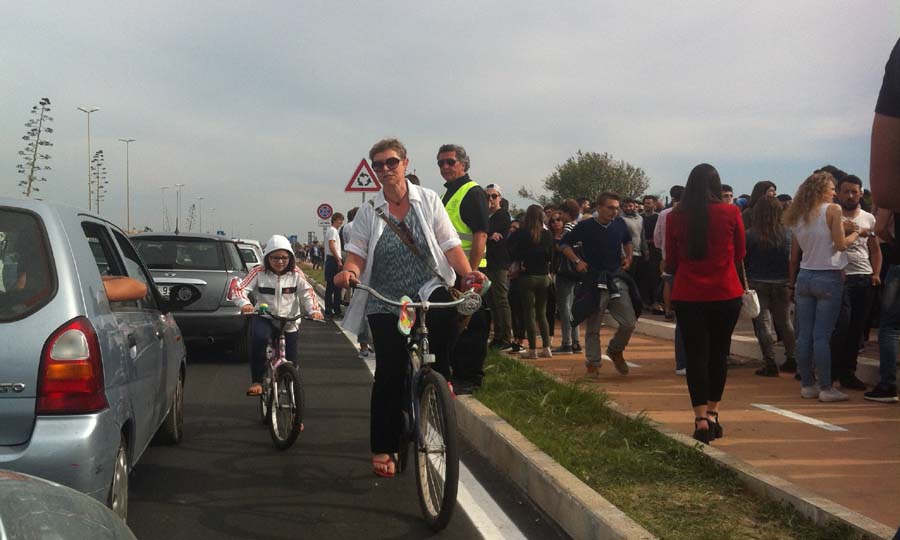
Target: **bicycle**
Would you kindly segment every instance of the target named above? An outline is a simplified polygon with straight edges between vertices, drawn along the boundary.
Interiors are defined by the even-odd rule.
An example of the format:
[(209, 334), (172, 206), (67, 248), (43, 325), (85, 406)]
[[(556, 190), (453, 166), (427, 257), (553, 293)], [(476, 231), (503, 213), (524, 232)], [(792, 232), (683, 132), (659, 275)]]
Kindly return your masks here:
[(455, 507), (458, 487), (459, 461), (456, 418), (448, 383), (443, 376), (432, 368), (436, 356), (430, 353), (426, 317), (429, 309), (457, 307), (465, 316), (474, 313), (481, 306), (481, 296), (475, 291), (467, 291), (459, 299), (449, 302), (413, 302), (390, 300), (366, 285), (354, 281), (350, 286), (364, 290), (386, 303), (403, 309), (414, 308), (420, 324), (408, 337), (407, 383), (404, 388), (403, 431), (401, 438), (397, 473), (404, 471), (408, 461), (409, 444), (415, 443), (415, 472), (420, 508), (427, 523), (433, 530), (438, 531), (446, 527)]
[(269, 312), (267, 304), (261, 304), (256, 311), (257, 315), (281, 324), (276, 327), (277, 335), (273, 336), (270, 344), (267, 348), (266, 372), (262, 384), (263, 390), (260, 396), (259, 409), (262, 422), (268, 425), (270, 435), (276, 448), (285, 451), (293, 445), (302, 429), (305, 404), (305, 395), (301, 376), (296, 366), (286, 359), (285, 348), (284, 328), (288, 323), (296, 321), (301, 318), (302, 314), (289, 318), (281, 317)]

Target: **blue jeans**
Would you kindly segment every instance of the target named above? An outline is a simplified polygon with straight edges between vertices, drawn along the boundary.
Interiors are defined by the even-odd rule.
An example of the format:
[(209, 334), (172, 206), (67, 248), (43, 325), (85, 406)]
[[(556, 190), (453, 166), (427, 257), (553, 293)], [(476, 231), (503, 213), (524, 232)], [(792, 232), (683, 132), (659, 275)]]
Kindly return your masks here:
[[(819, 388), (825, 390), (832, 388), (831, 375), (831, 358), (830, 339), (840, 312), (843, 296), (843, 283), (840, 271), (824, 270), (811, 270), (801, 269), (796, 280), (795, 300), (799, 329), (797, 347), (797, 360), (802, 386), (807, 387), (815, 385), (817, 378)], [(813, 372), (813, 363), (815, 367), (815, 376)]]
[(900, 341), (900, 265), (894, 265), (889, 271), (883, 283), (879, 329), (878, 333), (880, 366), (880, 385), (895, 389), (897, 385), (896, 373), (898, 349), (898, 341)]
[[(266, 370), (266, 347), (277, 334), (273, 325), (282, 323), (274, 323), (267, 319), (254, 315), (251, 320), (251, 360), (250, 365), (252, 382), (261, 383)], [(285, 332), (285, 358), (298, 366), (298, 332)]]
[(555, 282), (556, 284), (556, 298), (562, 332), (562, 346), (569, 346), (580, 343), (579, 338), (578, 327), (571, 326), (572, 316), (572, 307), (574, 299), (574, 291), (577, 283), (562, 276), (557, 275)]

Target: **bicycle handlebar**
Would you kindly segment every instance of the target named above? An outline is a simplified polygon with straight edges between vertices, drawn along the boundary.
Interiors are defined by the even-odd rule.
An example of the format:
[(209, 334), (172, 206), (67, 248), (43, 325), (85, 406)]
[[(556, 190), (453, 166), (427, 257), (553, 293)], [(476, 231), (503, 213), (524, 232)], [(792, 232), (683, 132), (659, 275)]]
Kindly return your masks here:
[[(435, 308), (444, 308), (457, 307), (466, 314), (474, 313), (481, 305), (481, 297), (478, 292), (471, 289), (463, 292), (461, 297), (456, 300), (449, 302), (432, 302), (428, 301), (416, 302), (411, 302), (405, 305), (408, 307), (421, 307), (426, 309)], [(399, 301), (386, 298), (374, 289), (353, 279), (351, 282), (351, 287), (361, 289), (373, 295), (380, 300), (390, 305), (401, 307), (404, 305)]]
[(258, 315), (267, 317), (277, 321), (284, 322), (294, 322), (298, 320), (303, 317), (303, 314), (299, 314), (294, 317), (282, 317), (274, 314), (267, 309), (258, 309), (254, 312)]

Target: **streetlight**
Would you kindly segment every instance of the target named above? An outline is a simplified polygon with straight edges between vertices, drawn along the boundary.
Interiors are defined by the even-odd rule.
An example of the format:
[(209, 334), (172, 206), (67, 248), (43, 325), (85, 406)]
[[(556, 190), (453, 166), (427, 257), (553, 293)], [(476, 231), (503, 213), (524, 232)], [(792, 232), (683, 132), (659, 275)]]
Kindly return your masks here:
[(165, 198), (165, 190), (170, 189), (172, 186), (164, 186), (160, 188), (162, 197), (163, 213), (163, 230), (169, 230), (169, 225), (168, 216)]
[(87, 114), (87, 144), (88, 166), (88, 211), (91, 211), (92, 205), (92, 192), (91, 171), (90, 132), (90, 114), (101, 109), (95, 107), (91, 108), (86, 108), (78, 107), (77, 109)]
[(197, 197), (198, 202), (199, 218), (199, 229), (200, 233), (203, 233), (202, 219), (203, 217), (202, 205), (202, 201), (205, 197)]
[(177, 235), (179, 232), (180, 213), (181, 193), (181, 188), (185, 186), (184, 184), (177, 183), (173, 186), (177, 188), (177, 210), (175, 232)]
[(117, 139), (126, 144), (126, 226), (127, 224), (126, 230), (130, 235), (131, 231), (130, 210), (130, 196), (129, 151), (130, 143), (135, 141), (135, 139), (125, 138), (127, 139)]

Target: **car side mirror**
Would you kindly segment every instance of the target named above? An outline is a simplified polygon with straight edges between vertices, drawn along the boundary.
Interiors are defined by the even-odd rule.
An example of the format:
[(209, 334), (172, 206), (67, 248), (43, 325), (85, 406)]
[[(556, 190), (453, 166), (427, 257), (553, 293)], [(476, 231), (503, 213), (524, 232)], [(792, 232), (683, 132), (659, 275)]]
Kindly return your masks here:
[(102, 280), (107, 297), (110, 302), (116, 302), (135, 301), (144, 298), (147, 294), (147, 287), (144, 283), (132, 278), (121, 276), (103, 276)]
[(201, 292), (196, 286), (187, 284), (180, 284), (169, 287), (169, 297), (164, 303), (167, 311), (179, 310), (199, 300), (201, 296)]

